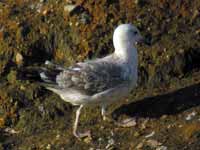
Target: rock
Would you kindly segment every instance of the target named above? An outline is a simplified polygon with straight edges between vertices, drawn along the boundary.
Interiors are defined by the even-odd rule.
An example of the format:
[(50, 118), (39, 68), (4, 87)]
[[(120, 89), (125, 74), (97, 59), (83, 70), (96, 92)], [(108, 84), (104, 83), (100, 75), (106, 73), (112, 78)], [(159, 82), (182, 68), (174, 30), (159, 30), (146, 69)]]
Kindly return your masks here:
[(126, 119), (121, 122), (117, 122), (117, 126), (118, 125), (122, 127), (131, 127), (136, 126), (137, 122), (136, 124), (136, 119), (134, 118), (129, 118), (127, 119)]
[(196, 30), (195, 33), (198, 34), (200, 33), (200, 28)]
[[(78, 17), (79, 22), (83, 24), (87, 24), (90, 23), (91, 19), (91, 16), (87, 10), (83, 7), (78, 5), (72, 4), (68, 4), (64, 6), (64, 11), (68, 12), (70, 15), (76, 14)], [(78, 26), (79, 24), (77, 21), (75, 25)]]
[(22, 54), (18, 53), (17, 53), (15, 57), (16, 64), (19, 66), (21, 66), (23, 63), (23, 58)]
[(56, 137), (56, 139), (59, 139), (60, 138), (60, 134), (57, 134)]
[(9, 128), (5, 128), (4, 131), (10, 134), (16, 134), (20, 133), (20, 132), (8, 127)]
[(145, 136), (145, 138), (147, 138), (151, 137), (155, 135), (155, 131), (153, 131), (153, 132)]
[(71, 14), (78, 6), (73, 4), (68, 4), (64, 6), (64, 11), (66, 11)]
[(42, 3), (38, 3), (35, 7), (32, 8), (35, 8), (38, 13), (41, 13), (43, 5)]
[(141, 125), (141, 128), (142, 130), (146, 129), (147, 124), (149, 120), (150, 119), (145, 119)]
[(136, 149), (140, 149), (138, 150), (142, 149), (143, 145), (144, 147), (144, 143), (139, 143), (136, 148)]
[(161, 118), (163, 120), (165, 120), (167, 117), (167, 115), (162, 115)]
[(84, 142), (88, 144), (91, 143), (92, 139), (92, 137), (90, 136), (86, 137), (83, 139)]
[(167, 147), (165, 146), (160, 146), (155, 149), (157, 150), (167, 150)]
[(108, 143), (105, 148), (105, 149), (109, 150), (114, 149), (114, 146), (115, 142), (113, 138), (110, 138), (108, 141)]
[(139, 4), (139, 1), (141, 0), (135, 0), (135, 2), (134, 0), (135, 4)]
[(47, 150), (51, 149), (51, 144), (48, 144), (46, 148), (47, 149), (49, 149)]
[(47, 1), (48, 0), (40, 0), (40, 3), (43, 3)]
[(42, 13), (44, 16), (47, 15), (48, 11), (47, 9), (46, 9), (42, 11)]
[(148, 140), (146, 141), (147, 145), (151, 146), (151, 147), (155, 148), (162, 145), (163, 144), (155, 140), (149, 139), (151, 140)]
[(191, 120), (195, 115), (196, 117), (196, 112), (191, 112), (193, 113), (188, 114), (186, 118), (184, 118), (188, 121)]

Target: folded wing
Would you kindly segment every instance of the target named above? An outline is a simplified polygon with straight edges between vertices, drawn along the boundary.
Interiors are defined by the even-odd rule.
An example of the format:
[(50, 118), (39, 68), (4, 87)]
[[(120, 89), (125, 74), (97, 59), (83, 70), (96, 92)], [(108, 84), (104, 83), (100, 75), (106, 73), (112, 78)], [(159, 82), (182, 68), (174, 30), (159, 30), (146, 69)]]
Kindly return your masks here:
[(122, 83), (127, 80), (123, 78), (123, 71), (121, 67), (115, 64), (104, 62), (98, 63), (100, 62), (88, 62), (84, 63), (78, 63), (73, 66), (68, 68), (56, 67), (52, 70), (48, 69), (40, 74), (41, 78), (46, 82), (52, 84), (57, 88), (64, 89), (73, 89), (78, 91), (82, 93), (82, 94), (91, 95), (101, 92), (102, 92), (108, 89), (113, 88), (118, 85), (122, 84)]

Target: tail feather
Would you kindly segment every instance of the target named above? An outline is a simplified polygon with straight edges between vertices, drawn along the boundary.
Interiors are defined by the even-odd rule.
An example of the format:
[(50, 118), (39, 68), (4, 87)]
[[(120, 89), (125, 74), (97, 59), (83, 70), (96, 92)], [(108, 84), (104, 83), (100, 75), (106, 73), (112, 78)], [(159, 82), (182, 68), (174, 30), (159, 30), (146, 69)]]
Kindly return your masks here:
[(56, 76), (62, 71), (55, 68), (43, 68), (41, 72), (39, 73), (40, 77), (43, 81), (48, 83), (52, 83), (56, 82)]
[(26, 79), (36, 81), (52, 84), (56, 84), (56, 76), (62, 71), (63, 71), (64, 68), (61, 67), (50, 62), (51, 61), (46, 61), (44, 66), (40, 67), (32, 67), (22, 68), (24, 69), (20, 71), (20, 78), (22, 79)]
[(56, 76), (62, 71), (63, 71), (64, 68), (61, 67), (57, 65), (52, 63), (53, 62), (47, 61), (45, 63), (45, 67), (42, 67), (42, 71), (39, 73), (41, 78), (44, 82), (51, 83), (55, 83), (56, 81)]

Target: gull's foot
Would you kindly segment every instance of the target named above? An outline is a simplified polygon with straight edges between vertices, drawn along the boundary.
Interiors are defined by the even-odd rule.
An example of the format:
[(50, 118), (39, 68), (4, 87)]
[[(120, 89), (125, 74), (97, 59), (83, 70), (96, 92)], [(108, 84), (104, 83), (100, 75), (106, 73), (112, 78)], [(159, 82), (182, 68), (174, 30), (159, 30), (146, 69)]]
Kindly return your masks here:
[(120, 122), (115, 122), (115, 124), (121, 127), (131, 127), (136, 126), (137, 122), (136, 123), (136, 118), (134, 117), (130, 118), (128, 118)]
[(73, 133), (76, 138), (80, 139), (88, 137), (91, 138), (91, 131), (89, 130), (83, 133), (75, 132), (73, 132)]
[(113, 122), (113, 119), (107, 116), (103, 116), (103, 121), (112, 122)]

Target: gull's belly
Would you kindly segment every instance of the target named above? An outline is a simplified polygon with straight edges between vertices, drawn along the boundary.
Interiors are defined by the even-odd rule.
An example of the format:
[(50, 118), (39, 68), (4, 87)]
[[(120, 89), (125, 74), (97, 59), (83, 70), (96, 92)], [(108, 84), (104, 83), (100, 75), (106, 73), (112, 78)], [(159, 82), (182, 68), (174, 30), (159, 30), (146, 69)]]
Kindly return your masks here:
[(134, 83), (132, 82), (133, 83), (123, 84), (118, 86), (114, 88), (95, 94), (91, 96), (83, 95), (77, 92), (73, 91), (68, 92), (64, 94), (60, 95), (63, 100), (67, 102), (71, 103), (74, 105), (91, 105), (108, 104), (113, 103), (113, 102), (121, 100), (127, 97), (128, 95), (135, 85), (135, 81)]

